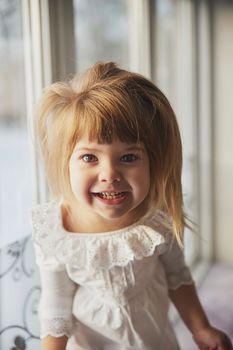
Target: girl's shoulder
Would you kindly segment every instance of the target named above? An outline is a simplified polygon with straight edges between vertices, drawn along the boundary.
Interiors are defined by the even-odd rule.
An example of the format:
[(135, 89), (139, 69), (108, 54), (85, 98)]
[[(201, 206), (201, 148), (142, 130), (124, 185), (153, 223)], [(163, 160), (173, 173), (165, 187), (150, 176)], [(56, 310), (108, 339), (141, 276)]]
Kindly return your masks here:
[(30, 211), (32, 222), (35, 222), (39, 220), (42, 224), (42, 222), (45, 223), (51, 216), (56, 217), (59, 213), (60, 208), (61, 204), (61, 200), (57, 199), (54, 199), (40, 204), (38, 204), (31, 208)]
[(36, 259), (38, 265), (42, 265), (52, 270), (58, 270), (63, 269), (62, 265), (56, 258), (56, 254), (53, 254), (52, 250), (55, 242), (61, 240), (60, 225), (60, 201), (56, 200), (52, 200), (41, 204), (39, 204), (30, 209), (30, 215), (32, 230), (32, 234), (33, 242), (35, 247)]
[(45, 233), (46, 232), (59, 230), (60, 226), (61, 218), (60, 204), (61, 205), (60, 201), (55, 199), (50, 201), (49, 201), (42, 204), (39, 204), (33, 207), (30, 211), (31, 220), (33, 232), (33, 237), (35, 238), (39, 238), (41, 234)]
[(170, 216), (168, 214), (161, 210), (154, 210), (150, 212), (149, 212), (147, 216), (143, 219), (143, 222), (153, 228), (158, 232), (163, 235), (163, 236), (168, 237), (171, 235), (172, 235), (173, 228), (172, 224), (172, 220)]
[(162, 254), (168, 243), (169, 226), (162, 213), (157, 212), (149, 217), (124, 229), (110, 232), (91, 234), (68, 234), (64, 229), (62, 225), (61, 212), (61, 202), (56, 199), (32, 208), (31, 213), (34, 243), (39, 247), (41, 260), (45, 261), (53, 257), (62, 264), (69, 264), (83, 268), (110, 268), (114, 266), (124, 266), (134, 259), (138, 259), (155, 254)]

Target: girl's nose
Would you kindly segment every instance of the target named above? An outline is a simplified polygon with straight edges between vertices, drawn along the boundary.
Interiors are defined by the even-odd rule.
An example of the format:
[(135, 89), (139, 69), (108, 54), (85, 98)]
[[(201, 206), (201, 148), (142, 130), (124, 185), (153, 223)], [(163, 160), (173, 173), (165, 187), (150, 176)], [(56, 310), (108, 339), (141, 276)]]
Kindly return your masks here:
[(121, 180), (121, 176), (119, 172), (113, 164), (105, 164), (102, 168), (99, 174), (99, 180), (102, 182), (106, 182), (111, 183), (118, 182)]

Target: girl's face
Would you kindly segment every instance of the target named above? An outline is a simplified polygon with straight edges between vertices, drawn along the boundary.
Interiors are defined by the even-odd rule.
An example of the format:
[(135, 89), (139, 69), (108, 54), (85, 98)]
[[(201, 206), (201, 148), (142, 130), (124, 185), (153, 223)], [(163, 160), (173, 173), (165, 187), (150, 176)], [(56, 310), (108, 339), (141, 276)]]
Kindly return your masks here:
[(88, 138), (84, 137), (77, 142), (69, 162), (69, 171), (71, 188), (77, 202), (77, 207), (74, 209), (78, 219), (86, 218), (86, 220), (94, 229), (94, 231), (114, 229), (120, 226), (130, 225), (135, 218), (135, 214), (140, 206), (148, 195), (150, 184), (150, 178), (149, 159), (145, 148), (142, 143), (136, 143), (128, 144), (116, 139), (110, 144), (100, 144), (97, 142), (90, 142)]

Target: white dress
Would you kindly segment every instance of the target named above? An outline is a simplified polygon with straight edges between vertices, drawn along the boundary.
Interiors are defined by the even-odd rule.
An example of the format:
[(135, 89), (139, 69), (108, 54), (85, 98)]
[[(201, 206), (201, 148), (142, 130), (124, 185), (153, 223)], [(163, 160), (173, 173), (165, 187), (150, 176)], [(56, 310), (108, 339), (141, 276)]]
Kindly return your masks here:
[(66, 350), (175, 350), (179, 349), (176, 339), (168, 318), (169, 299), (168, 294), (168, 288), (175, 289), (182, 284), (193, 284), (189, 270), (185, 264), (182, 250), (173, 239), (169, 229), (160, 223), (165, 221), (161, 212), (152, 217), (120, 230), (103, 233), (72, 233), (65, 230), (62, 223), (61, 204), (56, 200), (36, 207), (32, 211), (33, 238), (35, 247), (37, 263), (40, 269), (42, 291), (40, 305), (41, 338), (47, 335), (58, 337), (64, 335), (69, 336)]

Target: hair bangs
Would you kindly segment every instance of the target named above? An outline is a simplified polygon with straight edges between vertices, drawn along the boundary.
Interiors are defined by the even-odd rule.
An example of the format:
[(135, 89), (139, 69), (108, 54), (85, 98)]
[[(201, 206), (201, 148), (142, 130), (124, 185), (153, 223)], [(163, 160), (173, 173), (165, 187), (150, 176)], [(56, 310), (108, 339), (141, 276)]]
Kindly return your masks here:
[(107, 88), (95, 91), (92, 90), (80, 97), (79, 101), (77, 101), (76, 120), (77, 127), (76, 130), (76, 140), (77, 140), (84, 135), (87, 135), (90, 141), (96, 140), (100, 143), (106, 143), (110, 144), (116, 137), (123, 142), (132, 143), (145, 142), (146, 136), (144, 131), (145, 129), (145, 118), (149, 111), (145, 109), (145, 113), (139, 112), (142, 108), (137, 108), (141, 100), (137, 98), (133, 99), (127, 95), (125, 90), (118, 89), (114, 88), (114, 93), (111, 92), (111, 86), (108, 90)]

